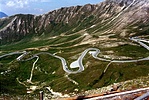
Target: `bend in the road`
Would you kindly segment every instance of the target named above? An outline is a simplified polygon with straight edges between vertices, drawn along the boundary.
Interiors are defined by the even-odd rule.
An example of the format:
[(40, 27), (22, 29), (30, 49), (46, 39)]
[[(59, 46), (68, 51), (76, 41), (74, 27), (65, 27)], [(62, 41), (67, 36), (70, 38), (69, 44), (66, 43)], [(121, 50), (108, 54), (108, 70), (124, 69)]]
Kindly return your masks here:
[[(35, 54), (31, 57), (25, 60), (23, 60), (24, 56), (28, 54), (26, 51), (18, 52), (19, 51), (15, 52), (14, 52), (0, 56), (0, 58), (2, 58), (10, 55), (21, 54), (23, 54), (16, 58), (17, 61), (25, 61), (32, 60), (33, 58), (37, 57), (36, 61), (33, 63), (33, 67), (34, 67), (39, 58), (39, 56), (37, 55), (46, 54), (52, 56), (61, 60), (62, 66), (64, 71), (69, 74), (74, 74), (84, 71), (84, 67), (82, 62), (83, 60), (83, 59), (88, 52), (92, 55), (92, 57), (101, 61), (111, 62), (112, 64), (112, 62), (115, 63), (126, 63), (135, 62), (149, 60), (149, 56), (145, 58), (134, 60), (110, 60), (98, 57), (98, 55), (100, 52), (100, 50), (96, 48), (89, 48), (85, 50), (77, 60), (78, 65), (77, 63), (78, 66), (79, 64), (79, 69), (76, 71), (69, 70), (68, 66), (67, 65), (66, 60), (62, 57), (58, 56), (54, 54), (52, 54), (48, 52), (42, 52)], [(148, 50), (149, 50), (149, 46), (143, 43), (144, 42), (148, 43), (148, 41), (136, 38), (131, 38), (129, 39), (138, 43), (142, 46)], [(31, 76), (30, 79), (31, 81)]]

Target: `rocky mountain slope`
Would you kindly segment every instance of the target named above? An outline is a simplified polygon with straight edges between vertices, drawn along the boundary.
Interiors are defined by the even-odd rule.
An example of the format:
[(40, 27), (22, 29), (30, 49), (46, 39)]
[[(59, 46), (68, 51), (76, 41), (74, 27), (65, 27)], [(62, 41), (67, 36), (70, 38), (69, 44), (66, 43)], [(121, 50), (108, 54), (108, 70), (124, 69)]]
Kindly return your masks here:
[[(62, 8), (49, 12), (49, 13), (37, 16), (33, 15), (24, 15), (20, 14), (1, 19), (0, 20), (0, 37), (2, 41), (2, 44), (6, 44), (5, 43), (17, 41), (23, 39), (25, 36), (30, 35), (35, 35), (48, 34), (51, 36), (55, 36), (63, 33), (66, 34), (73, 34), (73, 33), (81, 30), (86, 29), (89, 34), (95, 34), (97, 35), (102, 34), (113, 33), (118, 34), (122, 36), (127, 36), (137, 34), (148, 34), (143, 32), (149, 31), (148, 30), (147, 26), (149, 21), (149, 1), (147, 0), (107, 0), (103, 2), (98, 4), (93, 5), (89, 4), (82, 6), (78, 6), (66, 7)], [(137, 30), (141, 29), (144, 31), (138, 32), (133, 32), (131, 31), (136, 28)]]
[[(149, 62), (147, 58), (149, 54), (148, 50), (143, 47), (137, 42), (132, 41), (127, 37), (139, 36), (137, 37), (143, 40), (140, 43), (147, 48), (149, 36), (149, 0), (104, 0), (106, 1), (93, 5), (89, 4), (82, 6), (74, 6), (61, 8), (42, 15), (37, 16), (28, 14), (26, 15), (20, 14), (0, 19), (0, 82), (1, 86), (0, 97), (8, 97), (6, 96), (21, 98), (28, 98), (32, 99), (38, 97), (39, 91), (44, 91), (44, 96), (50, 99), (53, 96), (64, 96), (61, 94), (68, 94), (70, 96), (74, 96), (80, 93), (84, 93), (88, 90), (101, 88), (112, 84), (122, 82), (120, 88), (126, 87), (122, 90), (134, 88), (148, 87)], [(76, 71), (79, 69), (70, 67), (71, 63), (78, 60), (83, 53), (83, 52), (89, 48), (96, 48), (100, 50), (98, 57), (108, 60), (104, 61), (96, 59), (90, 54), (95, 52), (94, 51), (86, 53), (82, 60), (84, 68), (84, 71), (74, 74), (69, 74), (63, 70), (63, 66), (60, 59), (54, 58), (59, 56), (65, 59), (69, 70)], [(123, 62), (126, 60), (135, 60), (135, 62)], [(140, 61), (141, 58), (145, 58), (147, 60)], [(129, 84), (123, 84), (126, 80)], [(115, 60), (121, 62), (111, 62)], [(23, 55), (20, 54), (19, 52), (23, 52)], [(54, 57), (50, 55), (56, 55)]]

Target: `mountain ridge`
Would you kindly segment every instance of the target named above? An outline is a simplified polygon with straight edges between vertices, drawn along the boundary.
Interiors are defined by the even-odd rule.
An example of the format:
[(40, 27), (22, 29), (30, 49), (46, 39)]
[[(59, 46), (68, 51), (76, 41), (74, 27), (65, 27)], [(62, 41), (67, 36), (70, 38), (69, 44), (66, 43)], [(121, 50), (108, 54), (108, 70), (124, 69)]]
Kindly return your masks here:
[(7, 17), (8, 15), (3, 12), (0, 11), (0, 18)]
[[(116, 32), (119, 34), (123, 32), (119, 30), (122, 30), (127, 26), (133, 25), (137, 23), (147, 24), (148, 21), (149, 23), (149, 17), (148, 19), (149, 13), (149, 6), (148, 8), (149, 2), (146, 0), (142, 1), (138, 0), (124, 0), (126, 1), (120, 0), (107, 0), (98, 4), (90, 5), (92, 4), (87, 4), (83, 6), (61, 7), (63, 8), (58, 9), (42, 15), (37, 16), (28, 14), (25, 15), (21, 14), (16, 15), (3, 19), (0, 20), (0, 37), (2, 38), (3, 44), (11, 42), (18, 41), (24, 38), (24, 36), (31, 34), (41, 35), (42, 33), (50, 34), (50, 36), (54, 36), (59, 35), (63, 33), (67, 34), (71, 34), (75, 32), (83, 29), (87, 29), (91, 34), (99, 33), (100, 31), (104, 33), (105, 32)], [(92, 26), (94, 25), (96, 29), (90, 29), (91, 25)], [(104, 28), (104, 27), (109, 27), (105, 29)], [(8, 34), (9, 33), (11, 33), (11, 36)], [(131, 33), (125, 33), (129, 35), (129, 34)], [(90, 31), (90, 30), (94, 30), (95, 31)], [(12, 39), (9, 38), (11, 38), (12, 35)]]

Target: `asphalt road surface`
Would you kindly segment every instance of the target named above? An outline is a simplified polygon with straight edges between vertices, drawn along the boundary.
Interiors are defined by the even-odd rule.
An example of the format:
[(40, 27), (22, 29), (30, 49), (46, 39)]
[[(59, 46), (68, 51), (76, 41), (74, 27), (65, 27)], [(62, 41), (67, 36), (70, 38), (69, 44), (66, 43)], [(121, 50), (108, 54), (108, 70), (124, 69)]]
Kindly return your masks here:
[[(93, 58), (97, 59), (101, 61), (111, 62), (118, 63), (124, 63), (135, 62), (149, 60), (149, 56), (145, 58), (134, 60), (110, 60), (102, 58), (99, 58), (98, 55), (100, 52), (101, 51), (97, 48), (89, 48), (85, 50), (78, 59), (70, 64), (70, 65), (74, 65), (70, 67), (71, 68), (78, 68), (76, 67), (80, 68), (76, 71), (73, 71), (69, 69), (69, 67), (67, 65), (66, 60), (62, 57), (58, 56), (54, 54), (52, 54), (48, 52), (42, 52), (35, 54), (31, 57), (27, 59), (23, 60), (24, 56), (25, 56), (29, 53), (25, 51), (19, 52), (19, 51), (6, 54), (0, 56), (0, 60), (1, 59), (4, 57), (17, 54), (21, 54), (20, 56), (15, 59), (18, 61), (27, 61), (32, 59), (38, 56), (38, 55), (45, 54), (52, 56), (61, 60), (62, 66), (64, 71), (69, 74), (74, 74), (84, 71), (83, 60), (83, 59), (87, 53), (90, 53), (93, 57)], [(149, 46), (144, 43), (144, 42), (149, 43), (149, 41), (147, 40), (141, 39), (134, 37), (130, 38), (130, 40), (131, 40), (138, 43), (142, 46), (148, 50), (149, 50)], [(74, 62), (75, 64), (75, 65), (73, 64)], [(32, 65), (35, 66), (35, 64)]]

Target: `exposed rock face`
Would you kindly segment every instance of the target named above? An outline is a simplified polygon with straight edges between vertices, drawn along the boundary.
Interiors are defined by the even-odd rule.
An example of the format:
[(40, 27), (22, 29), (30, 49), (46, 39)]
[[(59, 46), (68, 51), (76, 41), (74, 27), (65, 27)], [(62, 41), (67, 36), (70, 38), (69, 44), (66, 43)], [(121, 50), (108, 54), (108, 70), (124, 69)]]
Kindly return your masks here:
[[(29, 35), (39, 35), (44, 33), (46, 34), (50, 34), (50, 36), (58, 35), (65, 32), (67, 34), (73, 33), (80, 30), (85, 29), (91, 34), (98, 33), (109, 33), (107, 32), (119, 33), (119, 34), (123, 32), (123, 36), (130, 35), (131, 32), (127, 32), (126, 30), (131, 28), (132, 27), (137, 26), (138, 28), (138, 23), (141, 25), (148, 26), (149, 18), (149, 1), (147, 0), (107, 0), (105, 1), (95, 5), (88, 4), (83, 6), (78, 6), (66, 7), (56, 10), (49, 12), (49, 13), (38, 16), (32, 15), (17, 15), (5, 18), (0, 19), (0, 38), (2, 42), (1, 43), (3, 44), (20, 40), (26, 36)], [(145, 28), (144, 32), (148, 32), (149, 28)], [(95, 26), (93, 27), (90, 26)]]

